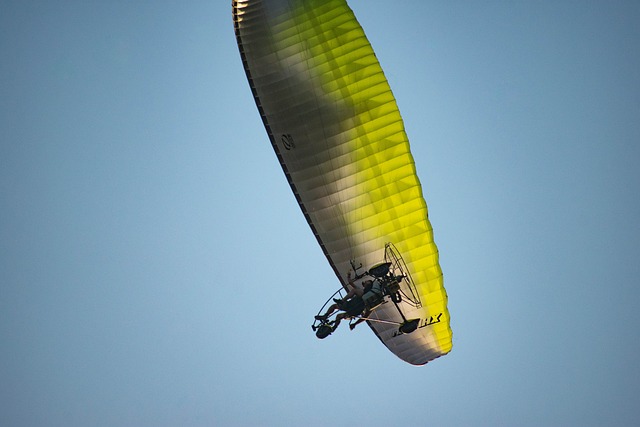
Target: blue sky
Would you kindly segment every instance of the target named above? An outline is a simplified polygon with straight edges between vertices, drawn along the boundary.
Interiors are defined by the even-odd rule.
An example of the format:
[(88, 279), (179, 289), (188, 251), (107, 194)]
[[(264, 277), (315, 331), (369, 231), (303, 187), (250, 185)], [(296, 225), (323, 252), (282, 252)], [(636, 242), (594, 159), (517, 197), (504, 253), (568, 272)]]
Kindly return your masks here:
[(320, 342), (311, 331), (312, 316), (338, 285), (297, 206), (269, 144), (245, 78), (233, 34), (230, 1), (191, 2), (1, 2), (0, 7), (0, 395), (0, 425), (191, 426), (314, 425), (573, 426), (624, 426), (640, 424), (639, 312), (640, 170), (640, 4), (632, 1), (489, 2), (373, 1), (350, 2), (380, 59), (403, 114), (440, 251), (454, 334), (453, 352), (419, 369), (403, 363), (385, 348), (366, 327), (341, 331)]

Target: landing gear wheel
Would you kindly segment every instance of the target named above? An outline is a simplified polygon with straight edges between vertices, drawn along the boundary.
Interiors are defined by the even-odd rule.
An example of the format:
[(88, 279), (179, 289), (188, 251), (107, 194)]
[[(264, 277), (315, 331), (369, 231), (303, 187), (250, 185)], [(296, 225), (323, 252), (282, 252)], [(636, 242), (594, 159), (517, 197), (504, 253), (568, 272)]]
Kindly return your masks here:
[(333, 331), (333, 328), (329, 325), (325, 324), (318, 326), (316, 333), (316, 337), (320, 339), (323, 339), (330, 335)]
[(412, 319), (414, 320), (409, 320), (404, 322), (399, 328), (399, 331), (405, 334), (408, 334), (413, 332), (417, 329), (420, 319)]

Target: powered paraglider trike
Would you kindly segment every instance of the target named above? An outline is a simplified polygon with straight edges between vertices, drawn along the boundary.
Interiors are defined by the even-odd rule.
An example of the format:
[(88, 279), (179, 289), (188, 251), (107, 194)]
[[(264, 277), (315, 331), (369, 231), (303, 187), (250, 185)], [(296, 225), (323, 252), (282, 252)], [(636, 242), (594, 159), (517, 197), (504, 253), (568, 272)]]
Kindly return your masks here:
[[(345, 289), (339, 289), (324, 304), (315, 318), (312, 328), (318, 338), (323, 339), (330, 335), (336, 328), (338, 323), (337, 316), (349, 319), (351, 329), (362, 320), (398, 325), (398, 332), (405, 334), (411, 333), (417, 329), (420, 319), (407, 319), (404, 314), (399, 304), (403, 300), (416, 307), (420, 307), (421, 303), (405, 262), (393, 244), (388, 242), (385, 246), (385, 260), (366, 271), (358, 273), (362, 268), (362, 264), (356, 265), (355, 260), (350, 261), (355, 275), (354, 280), (359, 280), (367, 284), (361, 295), (354, 295), (350, 298), (344, 294)], [(401, 322), (389, 319), (372, 318), (368, 316), (380, 306), (389, 303), (393, 304), (401, 318)], [(326, 311), (328, 314), (320, 314)]]

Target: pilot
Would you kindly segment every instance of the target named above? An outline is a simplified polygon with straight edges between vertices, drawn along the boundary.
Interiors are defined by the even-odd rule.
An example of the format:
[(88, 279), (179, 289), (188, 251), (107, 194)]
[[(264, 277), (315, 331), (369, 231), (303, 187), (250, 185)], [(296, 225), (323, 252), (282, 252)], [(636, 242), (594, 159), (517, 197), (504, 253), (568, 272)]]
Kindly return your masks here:
[[(372, 302), (381, 298), (382, 292), (381, 286), (378, 280), (367, 280), (362, 282), (363, 289), (354, 284), (351, 278), (351, 271), (347, 275), (349, 291), (344, 299), (334, 299), (335, 303), (330, 306), (325, 314), (315, 316), (316, 320), (326, 321), (329, 316), (339, 309), (343, 311), (337, 315), (335, 320), (332, 325), (332, 329), (336, 330), (342, 320), (346, 318), (351, 318), (360, 316), (365, 318), (370, 314)], [(353, 330), (357, 324), (361, 323), (364, 319), (361, 318), (349, 327)]]

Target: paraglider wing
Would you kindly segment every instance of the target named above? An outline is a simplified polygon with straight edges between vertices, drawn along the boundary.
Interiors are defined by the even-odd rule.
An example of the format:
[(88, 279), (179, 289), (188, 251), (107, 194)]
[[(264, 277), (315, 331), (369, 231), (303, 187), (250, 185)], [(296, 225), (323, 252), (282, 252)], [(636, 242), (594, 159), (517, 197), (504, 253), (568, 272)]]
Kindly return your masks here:
[(420, 365), (449, 352), (452, 346), (452, 340), (446, 294), (431, 226), (402, 120), (396, 102), (378, 61), (360, 25), (345, 0), (233, 0), (233, 11), (236, 36), (243, 64), (259, 111), (274, 150), (302, 211), (331, 266), (344, 287), (351, 259), (368, 267), (384, 260), (386, 243), (392, 243), (403, 258), (411, 275), (420, 304), (399, 301), (399, 306), (407, 319), (419, 319), (411, 333), (403, 333), (388, 320), (401, 322), (399, 311), (391, 304), (382, 305), (370, 317), (386, 320), (382, 322), (369, 321), (369, 325), (385, 345), (400, 358), (412, 364)]

